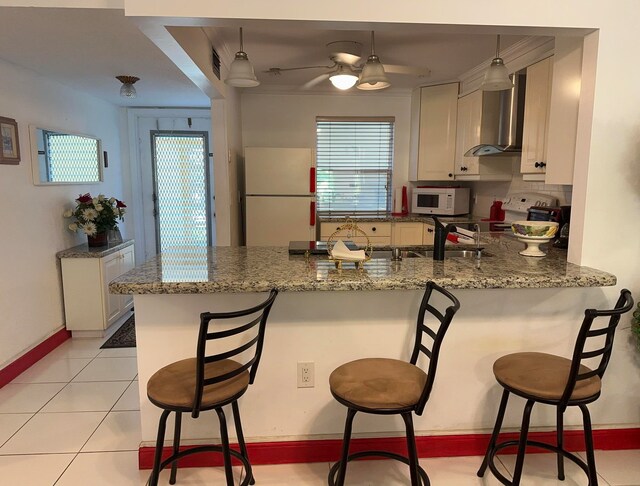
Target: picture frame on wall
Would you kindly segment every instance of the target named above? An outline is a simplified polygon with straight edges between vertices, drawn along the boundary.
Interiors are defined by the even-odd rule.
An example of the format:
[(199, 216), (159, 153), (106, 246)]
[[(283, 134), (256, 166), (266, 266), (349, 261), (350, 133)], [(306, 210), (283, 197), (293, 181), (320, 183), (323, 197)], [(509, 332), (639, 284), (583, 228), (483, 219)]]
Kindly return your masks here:
[(20, 161), (20, 151), (18, 126), (16, 120), (4, 117), (0, 117), (0, 164), (8, 164), (17, 165)]

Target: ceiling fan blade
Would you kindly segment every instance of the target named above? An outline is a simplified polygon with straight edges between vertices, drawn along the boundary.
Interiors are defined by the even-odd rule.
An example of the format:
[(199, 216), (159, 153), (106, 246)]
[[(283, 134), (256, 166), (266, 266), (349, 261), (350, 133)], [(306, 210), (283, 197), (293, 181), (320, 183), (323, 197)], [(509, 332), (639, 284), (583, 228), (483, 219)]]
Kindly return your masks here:
[(353, 65), (357, 63), (361, 58), (360, 56), (349, 53), (343, 52), (339, 52), (337, 53), (332, 53), (332, 57), (335, 62), (344, 64)]
[(424, 77), (428, 77), (431, 73), (430, 69), (410, 66), (400, 65), (395, 65), (391, 64), (383, 63), (384, 69), (386, 73), (399, 74), (414, 75)]
[(311, 89), (311, 88), (325, 80), (328, 79), (331, 73), (325, 73), (323, 74), (318, 76), (312, 79), (303, 85), (300, 89), (303, 90)]

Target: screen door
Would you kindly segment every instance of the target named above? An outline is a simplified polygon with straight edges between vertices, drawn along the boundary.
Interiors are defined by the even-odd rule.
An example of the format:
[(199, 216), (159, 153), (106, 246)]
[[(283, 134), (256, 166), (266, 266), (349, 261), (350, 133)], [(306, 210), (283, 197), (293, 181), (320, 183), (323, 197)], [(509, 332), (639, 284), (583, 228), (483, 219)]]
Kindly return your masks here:
[(208, 162), (207, 132), (179, 131), (151, 131), (154, 185), (154, 213), (156, 224), (156, 233), (157, 251), (162, 252), (171, 247), (182, 246), (190, 246), (205, 247), (211, 245), (211, 225), (210, 170)]

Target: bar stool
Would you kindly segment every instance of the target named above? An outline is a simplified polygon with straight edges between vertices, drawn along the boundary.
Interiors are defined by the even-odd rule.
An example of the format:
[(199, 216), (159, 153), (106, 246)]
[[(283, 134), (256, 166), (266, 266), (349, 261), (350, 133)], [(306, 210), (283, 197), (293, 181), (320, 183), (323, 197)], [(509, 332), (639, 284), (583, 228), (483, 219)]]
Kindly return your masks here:
[[(522, 473), (526, 446), (537, 446), (557, 453), (558, 480), (564, 480), (564, 456), (574, 462), (587, 474), (590, 486), (597, 486), (597, 479), (590, 414), (586, 405), (596, 400), (601, 395), (601, 381), (610, 359), (615, 332), (621, 316), (632, 309), (633, 301), (630, 291), (623, 289), (613, 310), (587, 309), (574, 348), (572, 359), (544, 353), (522, 352), (503, 356), (494, 363), (493, 371), (497, 381), (504, 389), (494, 429), (483, 462), (477, 474), (481, 478), (488, 467), (497, 479), (504, 485), (519, 485)], [(557, 446), (527, 439), (532, 406), (537, 402), (555, 406), (557, 423)], [(583, 417), (587, 462), (563, 448), (563, 415), (568, 406), (579, 406)], [(524, 410), (519, 440), (497, 442), (510, 392), (527, 400)], [(500, 449), (518, 444), (517, 458), (512, 483), (499, 472), (494, 463), (495, 456)], [(594, 328), (594, 321), (600, 317), (610, 317), (606, 326)], [(597, 359), (597, 366), (592, 369), (582, 363), (591, 358)]]
[[(348, 408), (345, 426), (341, 459), (330, 468), (328, 480), (330, 486), (344, 486), (348, 461), (367, 456), (374, 456), (398, 460), (410, 466), (411, 486), (430, 485), (429, 479), (423, 468), (419, 466), (416, 447), (412, 413), (422, 414), (434, 383), (439, 353), (442, 341), (453, 317), (460, 307), (458, 299), (449, 292), (432, 282), (428, 281), (418, 314), (416, 335), (410, 362), (381, 358), (366, 358), (350, 362), (340, 366), (331, 373), (329, 380), (331, 392), (336, 400)], [(353, 420), (357, 412), (383, 415), (400, 414), (405, 423), (408, 452), (408, 457), (385, 451), (364, 451), (349, 455), (349, 449)], [(426, 373), (416, 364), (422, 352), (429, 364)], [(442, 306), (442, 300), (446, 304), (453, 303), (441, 311), (432, 304), (434, 295), (438, 296), (438, 306)], [(427, 312), (434, 317), (434, 326), (428, 325), (424, 319)], [(423, 344), (423, 332), (428, 335), (428, 344)]]
[[(223, 456), (226, 482), (230, 486), (234, 484), (231, 455), (241, 461), (247, 471), (242, 486), (255, 483), (244, 440), (237, 401), (254, 381), (261, 355), (267, 319), (278, 292), (275, 288), (265, 301), (254, 307), (238, 311), (201, 314), (196, 357), (177, 361), (162, 368), (151, 377), (147, 385), (148, 398), (155, 405), (163, 409), (159, 423), (153, 469), (149, 482), (151, 486), (157, 486), (160, 471), (171, 463), (170, 485), (176, 483), (177, 461), (187, 455), (202, 452), (221, 452)], [(221, 445), (200, 446), (179, 451), (182, 412), (190, 412), (193, 418), (198, 418), (200, 411), (216, 410), (220, 426)], [(231, 336), (239, 336), (234, 339), (248, 339), (239, 346), (225, 351), (210, 355), (206, 354), (207, 341), (220, 340)], [(175, 412), (173, 454), (162, 462), (162, 453), (167, 419), (171, 412)], [(240, 452), (230, 449), (225, 415), (222, 407), (231, 403)], [(210, 331), (210, 326), (231, 320), (223, 330)], [(244, 364), (229, 358), (243, 354)], [(250, 317), (249, 322), (238, 318)], [(225, 344), (219, 343), (219, 348)]]

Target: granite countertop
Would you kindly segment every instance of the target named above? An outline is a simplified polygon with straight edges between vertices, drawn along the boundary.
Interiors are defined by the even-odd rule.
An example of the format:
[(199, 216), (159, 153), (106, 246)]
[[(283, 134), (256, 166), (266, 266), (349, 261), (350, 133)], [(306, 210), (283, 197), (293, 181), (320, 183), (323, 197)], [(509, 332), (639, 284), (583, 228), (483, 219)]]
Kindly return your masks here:
[(105, 246), (95, 247), (89, 247), (87, 243), (83, 244), (61, 251), (56, 254), (56, 257), (60, 259), (65, 258), (101, 258), (134, 244), (133, 238), (128, 240), (125, 240), (119, 243), (111, 243)]
[(112, 294), (183, 294), (229, 292), (263, 292), (275, 287), (282, 291), (328, 291), (422, 289), (428, 279), (450, 289), (551, 288), (612, 286), (616, 284), (616, 276), (599, 270), (567, 263), (566, 251), (549, 247), (547, 257), (525, 257), (518, 254), (524, 245), (505, 233), (483, 234), (483, 247), (490, 256), (483, 256), (479, 261), (474, 258), (447, 258), (443, 261), (435, 261), (430, 258), (406, 258), (399, 262), (391, 261), (388, 252), (374, 250), (372, 259), (365, 263), (363, 269), (356, 269), (353, 263), (345, 263), (342, 270), (336, 269), (334, 263), (327, 260), (327, 256), (313, 256), (289, 255), (287, 247), (233, 247), (177, 248), (157, 256), (111, 282), (108, 288)]

